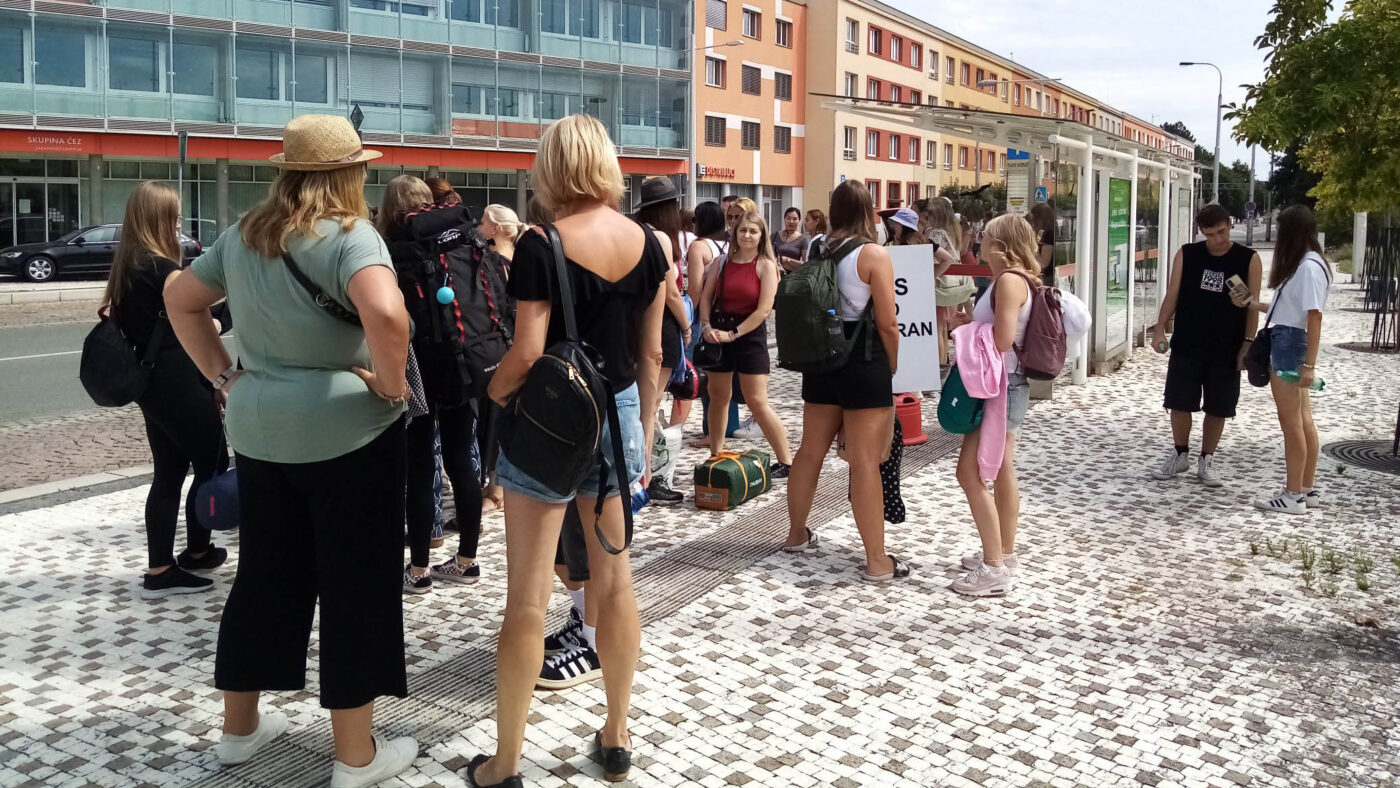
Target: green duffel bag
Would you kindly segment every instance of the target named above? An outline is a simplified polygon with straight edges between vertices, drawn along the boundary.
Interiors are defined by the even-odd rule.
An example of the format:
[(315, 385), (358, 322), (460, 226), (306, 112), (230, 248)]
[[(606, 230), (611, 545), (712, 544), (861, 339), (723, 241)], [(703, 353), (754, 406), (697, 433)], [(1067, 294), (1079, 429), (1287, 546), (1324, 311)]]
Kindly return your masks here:
[(966, 435), (978, 430), (982, 421), (985, 401), (969, 396), (956, 364), (951, 369), (942, 388), (937, 411), (939, 424), (946, 433)]
[(731, 509), (768, 491), (771, 487), (771, 479), (769, 475), (770, 455), (755, 449), (740, 453), (724, 452), (697, 465), (694, 471), (696, 508), (723, 511)]

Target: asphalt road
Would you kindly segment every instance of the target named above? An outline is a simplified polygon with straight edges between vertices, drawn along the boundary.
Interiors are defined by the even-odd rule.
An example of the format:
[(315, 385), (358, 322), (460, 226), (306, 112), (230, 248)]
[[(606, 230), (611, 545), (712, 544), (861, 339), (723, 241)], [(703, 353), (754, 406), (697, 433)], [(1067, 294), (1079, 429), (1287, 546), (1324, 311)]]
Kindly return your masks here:
[(0, 424), (66, 415), (95, 409), (78, 379), (79, 360), (83, 340), (93, 325), (92, 321), (0, 328)]

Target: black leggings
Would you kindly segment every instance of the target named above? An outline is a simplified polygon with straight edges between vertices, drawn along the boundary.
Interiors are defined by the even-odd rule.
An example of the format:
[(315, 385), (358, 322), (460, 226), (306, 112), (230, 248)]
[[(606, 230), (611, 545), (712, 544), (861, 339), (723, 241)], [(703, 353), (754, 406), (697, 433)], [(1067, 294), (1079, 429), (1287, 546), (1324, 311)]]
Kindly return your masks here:
[(466, 558), (476, 558), (481, 528), (482, 488), (481, 475), (472, 454), (475, 437), (475, 413), (471, 405), (439, 410), (431, 404), (429, 414), (414, 419), (407, 427), (407, 484), (406, 511), (411, 563), (418, 567), (426, 567), (430, 561), (429, 545), (434, 525), (435, 506), (433, 484), (435, 465), (433, 448), (435, 419), (441, 437), (443, 467), (452, 484), (456, 517), (460, 531), (460, 540), (457, 555)]
[(278, 463), (237, 456), (241, 522), (239, 566), (220, 623), (215, 669), (215, 688), (226, 691), (296, 691), (304, 688), (308, 643), (319, 598), (319, 649), (321, 705), (330, 709), (354, 709), (382, 696), (407, 697), (402, 600), (402, 548), (404, 508), (404, 430), (401, 418), (364, 447), (332, 459), (306, 463)]
[(145, 523), (147, 535), (149, 568), (175, 564), (174, 546), (182, 489), (188, 472), (193, 465), (194, 479), (185, 500), (188, 551), (201, 554), (211, 543), (210, 531), (199, 525), (196, 515), (196, 498), (199, 485), (226, 468), (228, 461), (220, 415), (211, 388), (181, 349), (164, 352), (157, 362), (146, 390), (138, 400), (153, 458), (154, 474), (145, 505)]

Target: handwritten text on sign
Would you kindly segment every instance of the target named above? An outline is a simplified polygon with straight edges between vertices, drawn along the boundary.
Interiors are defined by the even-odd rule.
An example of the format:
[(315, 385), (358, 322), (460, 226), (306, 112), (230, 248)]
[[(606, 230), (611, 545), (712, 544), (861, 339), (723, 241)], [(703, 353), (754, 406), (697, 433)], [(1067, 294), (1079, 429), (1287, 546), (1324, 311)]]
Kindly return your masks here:
[(897, 371), (893, 381), (894, 392), (914, 392), (939, 389), (940, 385), (937, 319), (935, 296), (936, 276), (932, 245), (888, 247), (894, 271), (896, 304), (900, 335)]

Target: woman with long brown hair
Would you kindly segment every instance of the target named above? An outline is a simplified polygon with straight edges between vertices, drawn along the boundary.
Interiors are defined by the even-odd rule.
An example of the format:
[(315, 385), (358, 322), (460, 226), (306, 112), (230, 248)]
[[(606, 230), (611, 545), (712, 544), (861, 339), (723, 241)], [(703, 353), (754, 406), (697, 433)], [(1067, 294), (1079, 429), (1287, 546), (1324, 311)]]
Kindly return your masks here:
[(802, 375), (803, 439), (794, 462), (788, 488), (789, 535), (783, 546), (786, 552), (802, 552), (818, 545), (818, 535), (806, 526), (824, 459), (837, 434), (844, 426), (852, 508), (866, 557), (863, 579), (876, 583), (909, 577), (909, 564), (885, 552), (884, 505), (879, 467), (886, 448), (890, 445), (893, 402), (892, 379), (897, 367), (899, 335), (895, 304), (894, 277), (889, 253), (874, 242), (876, 216), (869, 192), (857, 181), (845, 181), (832, 192), (831, 231), (825, 243), (832, 254), (841, 254), (837, 267), (837, 283), (841, 293), (841, 317), (857, 348), (842, 369), (827, 373)]
[[(154, 472), (144, 508), (149, 564), (139, 592), (144, 600), (211, 590), (214, 581), (191, 573), (212, 570), (225, 562), (227, 551), (212, 544), (210, 531), (199, 524), (195, 505), (198, 486), (227, 466), (227, 456), (215, 393), (180, 345), (167, 320), (162, 288), (181, 274), (180, 201), (176, 191), (166, 184), (148, 181), (138, 185), (128, 200), (119, 242), (102, 303), (141, 355), (152, 341), (160, 345), (146, 390), (137, 398), (153, 460)], [(192, 466), (195, 478), (185, 499), (187, 549), (177, 556), (173, 553), (182, 488)]]
[[(417, 756), (417, 743), (411, 738), (386, 739), (371, 732), (375, 698), (407, 695), (401, 589), (405, 494), (404, 412), (409, 319), (385, 243), (370, 224), (363, 190), (368, 163), (380, 154), (364, 150), (350, 123), (339, 116), (302, 115), (284, 129), (284, 151), (270, 160), (280, 171), (266, 200), (225, 233), (165, 291), (171, 324), (200, 371), (228, 396), (226, 426), (237, 460), (241, 523), (239, 568), (221, 618), (214, 681), (224, 695), (223, 735), (216, 749), (221, 764), (244, 763), (288, 726), (285, 715), (258, 712), (263, 691), (298, 691), (305, 687), (306, 650), (319, 599), (321, 705), (330, 710), (335, 756), (330, 783), (333, 788), (373, 785), (405, 770)], [(206, 315), (208, 307), (226, 295), (239, 328), (239, 367), (235, 365)]]
[(982, 543), (982, 550), (962, 558), (961, 565), (967, 572), (951, 584), (956, 593), (975, 596), (1001, 596), (1008, 591), (1018, 564), (1014, 551), (1020, 508), (1020, 494), (1014, 466), (1015, 439), (1029, 408), (1029, 385), (1015, 350), (1024, 340), (1031, 309), (1031, 287), (1038, 286), (1039, 266), (1035, 232), (1021, 216), (1006, 214), (992, 219), (983, 230), (981, 257), (992, 270), (992, 283), (974, 307), (973, 322), (992, 325), (995, 348), (1002, 353), (1007, 380), (1007, 404), (1003, 455), (994, 483), (995, 493), (988, 490), (977, 459), (984, 431), (991, 427), (988, 420), (963, 439), (956, 475), (965, 494)]

